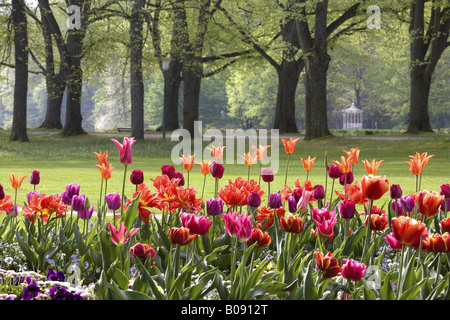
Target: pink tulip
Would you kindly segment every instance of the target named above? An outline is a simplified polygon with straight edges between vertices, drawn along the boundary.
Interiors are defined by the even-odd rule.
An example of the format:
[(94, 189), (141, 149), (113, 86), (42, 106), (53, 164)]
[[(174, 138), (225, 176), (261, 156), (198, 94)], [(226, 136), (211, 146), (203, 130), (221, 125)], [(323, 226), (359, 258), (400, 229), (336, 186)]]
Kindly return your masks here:
[(191, 234), (198, 234), (202, 236), (206, 234), (208, 230), (212, 223), (207, 216), (204, 215), (200, 216), (193, 213), (181, 213), (180, 216), (182, 224), (182, 226), (189, 229)]
[(232, 236), (236, 236), (243, 241), (247, 241), (251, 237), (252, 231), (252, 216), (250, 215), (247, 216), (246, 213), (244, 213), (238, 216), (236, 211), (231, 213), (226, 213), (222, 215), (222, 217), (225, 223), (225, 229), (228, 235)]
[(303, 190), (301, 197), (297, 204), (297, 209), (300, 213), (304, 213), (308, 211), (309, 205), (309, 201), (312, 195), (312, 192), (307, 190)]
[(133, 138), (135, 137), (127, 138), (129, 137), (124, 137), (123, 140), (123, 144), (114, 139), (110, 140), (118, 147), (119, 151), (119, 156), (120, 162), (124, 165), (128, 165), (132, 163), (133, 162), (131, 146), (137, 141)]
[(328, 209), (328, 204), (326, 207), (320, 208), (322, 209), (313, 208), (312, 213), (312, 219), (318, 230), (320, 234), (325, 236), (329, 236), (333, 233), (333, 229), (337, 222), (336, 215), (334, 210), (330, 212)]
[(402, 243), (397, 240), (393, 232), (391, 232), (383, 239), (389, 244), (391, 248), (395, 250), (402, 249)]
[(119, 246), (120, 246), (128, 242), (129, 238), (139, 231), (139, 228), (132, 228), (128, 234), (127, 236), (127, 229), (122, 220), (119, 227), (118, 231), (111, 222), (108, 222), (108, 229), (110, 230), (111, 234), (111, 239), (113, 243)]
[(360, 280), (365, 274), (367, 269), (366, 265), (365, 264), (352, 259), (343, 259), (343, 265), (342, 269), (341, 274), (345, 279), (356, 281)]

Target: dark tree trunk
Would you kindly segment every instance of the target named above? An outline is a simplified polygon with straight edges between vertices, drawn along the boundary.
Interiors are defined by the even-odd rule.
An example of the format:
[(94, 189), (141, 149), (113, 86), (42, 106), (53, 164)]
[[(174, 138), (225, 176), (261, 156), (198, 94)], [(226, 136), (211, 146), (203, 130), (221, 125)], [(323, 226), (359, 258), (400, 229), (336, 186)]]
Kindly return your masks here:
[(27, 20), (24, 0), (16, 0), (12, 2), (12, 17), (14, 32), (15, 62), (15, 78), (14, 91), (13, 114), (13, 120), (10, 138), (11, 141), (29, 142), (27, 131), (27, 104), (28, 82), (28, 49)]
[(170, 60), (169, 69), (164, 74), (165, 81), (164, 96), (164, 104), (167, 109), (166, 128), (166, 130), (171, 131), (175, 130), (179, 128), (178, 108), (179, 100), (179, 94), (181, 82), (181, 71), (182, 65), (180, 61), (176, 58)]
[[(188, 53), (183, 62), (183, 92), (184, 96), (183, 115), (183, 128), (189, 131), (189, 133), (193, 136), (195, 132), (194, 122), (199, 120), (199, 104), (201, 84), (203, 69), (202, 63), (199, 57), (194, 57)], [(186, 57), (190, 57), (187, 60)]]
[(450, 6), (441, 7), (434, 3), (431, 9), (430, 21), (428, 25), (428, 29), (425, 34), (425, 0), (417, 0), (411, 2), (410, 23), (410, 33), (412, 37), (410, 48), (410, 58), (411, 62), (410, 73), (410, 108), (408, 121), (409, 121), (407, 133), (433, 132), (430, 122), (428, 100), (430, 91), (432, 76), (436, 66), (443, 52), (449, 45), (448, 41), (449, 37), (450, 23)]
[(86, 134), (82, 126), (81, 102), (83, 82), (83, 71), (81, 65), (83, 42), (86, 31), (87, 16), (89, 9), (90, 1), (82, 0), (74, 0), (69, 1), (68, 5), (76, 5), (81, 8), (81, 29), (74, 28), (69, 30), (66, 43), (67, 48), (68, 62), (67, 92), (66, 113), (66, 117), (65, 124), (61, 132), (62, 137)]
[(144, 17), (142, 11), (145, 4), (145, 0), (135, 0), (133, 6), (130, 23), (130, 76), (131, 84), (130, 88), (131, 100), (131, 124), (132, 136), (136, 139), (144, 139), (144, 89), (142, 69), (143, 32)]

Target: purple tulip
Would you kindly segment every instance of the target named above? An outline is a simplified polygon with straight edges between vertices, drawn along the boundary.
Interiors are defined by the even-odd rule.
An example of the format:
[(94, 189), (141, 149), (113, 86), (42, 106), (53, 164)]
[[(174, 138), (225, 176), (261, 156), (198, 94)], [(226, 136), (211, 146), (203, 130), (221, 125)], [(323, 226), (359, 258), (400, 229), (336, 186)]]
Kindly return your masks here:
[(450, 184), (444, 184), (440, 186), (440, 195), (444, 195), (445, 199), (450, 198)]
[(297, 210), (297, 202), (294, 196), (289, 196), (288, 201), (288, 209), (290, 213), (295, 213)]
[(219, 198), (212, 198), (208, 200), (207, 201), (207, 205), (206, 203), (207, 210), (206, 210), (208, 215), (215, 216), (219, 215), (222, 213), (223, 209), (223, 200)]
[(176, 177), (175, 169), (173, 165), (162, 165), (161, 170), (162, 174), (165, 175), (166, 175), (171, 179)]
[(347, 219), (351, 219), (354, 217), (355, 213), (355, 202), (352, 200), (343, 200), (340, 205), (340, 214), (342, 218)]
[(396, 213), (398, 217), (399, 216), (403, 214), (403, 210), (401, 202), (401, 199), (394, 199), (394, 201), (392, 201), (391, 207), (394, 213)]
[(74, 196), (73, 196), (71, 205), (73, 210), (78, 212), (83, 210), (84, 208), (85, 210), (85, 203), (86, 199), (85, 195), (76, 195)]
[(3, 200), (5, 197), (4, 189), (2, 185), (0, 183), (0, 200)]
[(105, 194), (105, 198), (108, 209), (114, 211), (118, 210), (121, 206), (121, 195), (118, 193), (111, 193), (106, 195)]
[(34, 169), (31, 173), (30, 178), (30, 184), (34, 185), (38, 185), (40, 182), (40, 175), (39, 171), (35, 170)]
[(85, 220), (89, 220), (92, 216), (94, 208), (91, 204), (89, 208), (90, 209), (83, 208), (82, 210), (78, 211), (78, 215), (80, 219)]
[(351, 184), (354, 180), (354, 176), (352, 172), (351, 171), (346, 174), (344, 173), (343, 172), (339, 178), (339, 182), (343, 187), (345, 183), (347, 184)]
[(318, 200), (326, 198), (325, 197), (325, 191), (323, 186), (321, 185), (315, 185), (312, 192), (313, 198), (314, 198)]
[(175, 178), (181, 179), (180, 180), (178, 184), (178, 186), (184, 186), (185, 182), (183, 174), (180, 172), (176, 172), (175, 174)]
[(342, 172), (337, 165), (333, 164), (328, 167), (327, 165), (327, 170), (328, 174), (331, 179), (337, 179), (341, 177), (342, 173)]
[(256, 192), (252, 192), (248, 197), (247, 200), (247, 204), (249, 207), (256, 208), (260, 206), (261, 204), (261, 199), (260, 195)]
[(78, 196), (80, 191), (81, 186), (75, 183), (74, 183), (66, 186), (66, 191), (63, 191), (62, 194), (62, 199), (63, 203), (67, 205), (71, 205), (72, 203), (72, 199), (74, 196)]
[(278, 193), (271, 193), (269, 197), (269, 199), (268, 203), (269, 207), (273, 209), (277, 209), (281, 207), (282, 205), (281, 195)]
[(140, 170), (133, 170), (130, 176), (130, 180), (132, 184), (137, 185), (143, 183), (144, 179), (143, 172)]
[(396, 184), (392, 184), (390, 188), (390, 197), (393, 199), (397, 199), (401, 198), (402, 194), (402, 190), (400, 186), (401, 185)]
[(213, 177), (217, 179), (221, 179), (223, 176), (225, 168), (224, 167), (222, 163), (214, 161), (210, 168), (210, 172)]
[(413, 197), (414, 196), (408, 195), (410, 196), (402, 196), (400, 199), (401, 203), (405, 208), (406, 211), (411, 213), (415, 206), (415, 201)]

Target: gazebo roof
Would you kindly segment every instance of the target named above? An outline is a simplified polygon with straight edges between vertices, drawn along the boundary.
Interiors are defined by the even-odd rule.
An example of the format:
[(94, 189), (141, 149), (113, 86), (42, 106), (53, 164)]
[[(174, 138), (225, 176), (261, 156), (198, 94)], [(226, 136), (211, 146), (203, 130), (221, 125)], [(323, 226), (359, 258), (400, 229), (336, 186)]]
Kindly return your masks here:
[(353, 101), (351, 107), (348, 108), (342, 111), (344, 113), (361, 113), (364, 111), (360, 109), (358, 109), (355, 105)]

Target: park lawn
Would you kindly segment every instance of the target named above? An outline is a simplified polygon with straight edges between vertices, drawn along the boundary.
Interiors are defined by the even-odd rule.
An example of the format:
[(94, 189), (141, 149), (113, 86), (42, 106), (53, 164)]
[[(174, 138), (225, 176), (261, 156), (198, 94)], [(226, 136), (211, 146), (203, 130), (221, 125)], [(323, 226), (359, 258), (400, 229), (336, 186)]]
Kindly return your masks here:
[[(0, 182), (3, 186), (6, 194), (10, 194), (14, 199), (14, 191), (10, 186), (9, 174), (20, 175), (28, 175), (17, 194), (17, 204), (21, 206), (26, 200), (26, 193), (34, 190), (28, 179), (32, 170), (40, 171), (41, 181), (36, 190), (48, 194), (58, 194), (65, 190), (66, 184), (75, 183), (81, 184), (81, 192), (89, 197), (91, 203), (96, 205), (99, 200), (101, 178), (94, 152), (108, 152), (108, 160), (114, 167), (112, 176), (108, 183), (108, 192), (121, 192), (124, 173), (124, 167), (119, 161), (118, 149), (109, 139), (114, 138), (122, 142), (122, 137), (118, 135), (98, 135), (92, 134), (74, 137), (62, 138), (55, 134), (29, 134), (30, 143), (9, 142), (9, 132), (0, 130), (0, 155), (1, 159)], [(422, 135), (420, 139), (382, 140), (365, 137), (337, 137), (308, 141), (302, 140), (297, 143), (295, 154), (291, 155), (287, 185), (292, 186), (298, 177), (302, 184), (306, 177), (299, 157), (317, 157), (313, 170), (308, 175), (313, 184), (325, 184), (325, 169), (324, 158), (327, 151), (328, 165), (333, 160), (339, 160), (343, 154), (342, 150), (358, 147), (361, 151), (358, 164), (354, 168), (355, 179), (359, 179), (366, 173), (361, 161), (367, 159), (384, 160), (377, 174), (386, 175), (391, 184), (400, 184), (405, 194), (415, 192), (415, 177), (409, 171), (409, 166), (404, 162), (409, 160), (409, 155), (426, 152), (430, 155), (434, 155), (424, 170), (421, 185), (422, 190), (426, 189), (439, 191), (440, 184), (450, 183), (448, 168), (450, 157), (450, 138), (442, 135)], [(128, 181), (131, 170), (138, 169), (144, 172), (145, 183), (151, 185), (150, 179), (161, 174), (161, 165), (172, 164), (171, 151), (178, 142), (153, 138), (137, 141), (133, 146), (133, 163), (128, 166), (126, 174), (127, 181), (125, 194), (130, 197), (136, 188)], [(271, 192), (277, 191), (283, 188), (287, 158), (282, 144), (279, 140), (279, 169), (271, 186)], [(247, 167), (243, 164), (225, 164), (225, 175), (218, 186), (222, 186), (230, 180), (239, 177), (247, 178)], [(203, 177), (195, 164), (189, 178), (191, 187), (195, 187), (201, 195), (202, 189)], [(204, 199), (212, 198), (214, 190), (214, 182), (212, 177), (207, 175)], [(250, 178), (258, 179), (259, 165), (253, 165), (250, 170)], [(176, 169), (184, 174), (187, 181), (186, 171), (177, 163)], [(267, 183), (261, 182), (263, 191), (267, 191)], [(328, 193), (331, 189), (331, 182), (328, 178)], [(342, 187), (336, 183), (335, 187), (342, 192)], [(204, 142), (204, 148), (212, 142)], [(268, 156), (274, 151), (269, 149)], [(240, 158), (235, 155), (236, 160)], [(384, 200), (388, 199), (386, 194)]]

